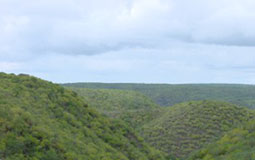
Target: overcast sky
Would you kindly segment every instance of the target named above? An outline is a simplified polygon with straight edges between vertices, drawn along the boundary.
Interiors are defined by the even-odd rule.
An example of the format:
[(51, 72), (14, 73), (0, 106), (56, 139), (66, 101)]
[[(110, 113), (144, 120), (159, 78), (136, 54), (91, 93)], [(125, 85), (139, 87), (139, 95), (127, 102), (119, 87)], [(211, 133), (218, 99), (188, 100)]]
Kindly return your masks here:
[(0, 0), (0, 71), (10, 73), (26, 73), (55, 82), (133, 82), (156, 83), (242, 83), (255, 84), (255, 0), (21, 0)]

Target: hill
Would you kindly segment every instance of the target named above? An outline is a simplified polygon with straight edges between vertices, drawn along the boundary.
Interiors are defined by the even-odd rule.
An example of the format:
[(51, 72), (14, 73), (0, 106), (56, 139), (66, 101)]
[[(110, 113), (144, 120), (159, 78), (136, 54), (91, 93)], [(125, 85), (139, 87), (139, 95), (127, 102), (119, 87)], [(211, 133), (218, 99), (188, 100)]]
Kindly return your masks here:
[(143, 126), (140, 132), (147, 142), (156, 148), (160, 150), (180, 158), (185, 158), (192, 152), (202, 147), (207, 144), (216, 140), (220, 137), (226, 132), (236, 127), (237, 126), (246, 122), (253, 118), (255, 116), (254, 111), (236, 106), (229, 103), (212, 101), (193, 101), (195, 102), (190, 102), (179, 104), (169, 108), (165, 113), (155, 120), (154, 120)]
[(232, 103), (237, 105), (246, 106), (250, 108), (255, 108), (255, 86), (253, 85), (224, 84), (182, 84), (178, 85), (164, 84), (139, 84), (117, 83), (74, 83), (70, 83), (68, 84), (62, 84), (65, 86), (70, 86), (78, 88), (82, 88), (105, 89), (112, 89), (131, 90), (138, 91), (145, 95), (149, 97), (156, 103), (162, 106), (171, 106), (183, 102), (198, 100), (209, 100), (224, 101)]
[(77, 93), (91, 106), (95, 107), (100, 111), (104, 113), (108, 113), (112, 112), (112, 113), (116, 112), (120, 112), (129, 110), (146, 109), (151, 109), (160, 107), (156, 104), (150, 99), (145, 96), (139, 92), (131, 91), (116, 90), (110, 89), (97, 89), (77, 88), (69, 88)]
[(116, 120), (112, 120), (101, 115), (92, 108), (87, 105), (74, 91), (67, 90), (60, 86), (52, 83), (44, 81), (34, 77), (23, 75), (18, 76), (11, 74), (0, 73), (0, 158), (7, 160), (25, 160), (29, 159), (52, 160), (57, 160), (61, 159), (70, 160), (82, 160), (86, 159), (93, 160), (107, 160), (114, 159), (127, 160), (131, 159), (142, 160), (161, 160), (165, 158), (161, 153), (147, 145), (134, 131), (124, 123)]
[(214, 143), (209, 145), (206, 147), (197, 152), (190, 157), (189, 160), (251, 160), (255, 159), (255, 121), (250, 121), (245, 125), (241, 127), (234, 129), (231, 131), (225, 134), (221, 139)]
[(111, 118), (120, 119), (126, 122), (132, 127), (137, 129), (146, 123), (160, 116), (164, 112), (164, 108), (156, 104), (150, 99), (145, 96), (139, 92), (126, 90), (108, 89), (95, 89), (79, 88), (67, 87), (76, 92), (80, 96), (91, 106), (103, 114), (104, 114)]
[(134, 91), (113, 89), (92, 89), (71, 87), (71, 89), (75, 91), (85, 99), (90, 104), (100, 111), (106, 114), (107, 116), (118, 119), (122, 119), (142, 135), (148, 143), (162, 151), (181, 158), (187, 157), (192, 152), (218, 139), (226, 132), (246, 122), (254, 117), (255, 113), (251, 110), (245, 109), (229, 103), (213, 101), (196, 101), (178, 104), (172, 107), (161, 107), (156, 105), (143, 95)]

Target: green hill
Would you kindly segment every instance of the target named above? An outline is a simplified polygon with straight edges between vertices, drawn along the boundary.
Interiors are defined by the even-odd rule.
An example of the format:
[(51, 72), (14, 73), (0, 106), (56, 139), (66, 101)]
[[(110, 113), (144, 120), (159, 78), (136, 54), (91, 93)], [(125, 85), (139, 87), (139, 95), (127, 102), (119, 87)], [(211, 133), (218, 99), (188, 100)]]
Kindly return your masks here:
[(246, 106), (250, 108), (255, 108), (255, 86), (253, 85), (224, 84), (182, 84), (178, 85), (164, 84), (139, 84), (117, 83), (84, 83), (71, 83), (69, 84), (62, 84), (65, 86), (70, 86), (78, 88), (83, 88), (106, 89), (112, 89), (131, 90), (138, 91), (149, 97), (156, 103), (163, 106), (171, 106), (178, 103), (196, 100), (211, 100), (224, 101), (243, 106)]
[(156, 148), (177, 157), (183, 158), (187, 156), (192, 152), (198, 149), (211, 142), (216, 140), (220, 137), (226, 132), (245, 122), (246, 122), (255, 116), (255, 112), (245, 108), (238, 107), (238, 106), (223, 102), (209, 101), (193, 101), (195, 102), (190, 102), (179, 104), (169, 108), (163, 115), (147, 124), (142, 127), (141, 134), (145, 139), (149, 143)]
[(109, 89), (95, 89), (79, 88), (67, 87), (80, 95), (90, 106), (92, 106), (100, 112), (112, 118), (124, 120), (126, 122), (132, 127), (137, 129), (141, 127), (141, 126), (158, 117), (163, 113), (164, 109), (156, 104), (151, 100), (142, 94), (138, 92), (134, 91), (123, 90)]
[(229, 103), (213, 101), (195, 101), (178, 104), (172, 107), (161, 107), (156, 105), (143, 95), (134, 91), (113, 89), (92, 89), (71, 87), (71, 89), (75, 91), (80, 95), (91, 105), (103, 113), (110, 117), (123, 120), (143, 136), (148, 143), (162, 151), (168, 153), (177, 157), (184, 158), (194, 151), (218, 139), (226, 132), (246, 122), (254, 117), (255, 113), (253, 111)]
[(142, 94), (138, 92), (132, 91), (115, 90), (109, 89), (97, 89), (77, 88), (68, 88), (74, 91), (84, 98), (84, 99), (89, 105), (97, 108), (100, 112), (108, 114), (110, 113), (114, 114), (114, 113), (118, 114), (118, 112), (124, 112), (128, 110), (147, 109), (151, 109), (159, 107), (158, 105), (153, 102), (153, 101)]
[(255, 158), (255, 121), (250, 121), (252, 122), (249, 122), (245, 125), (241, 127), (234, 129), (231, 131), (227, 133), (219, 140), (215, 143), (211, 144), (192, 155), (189, 159), (190, 160), (254, 160)]
[(92, 108), (87, 105), (75, 92), (67, 90), (58, 85), (25, 75), (19, 75), (19, 76), (0, 73), (0, 159), (9, 160), (61, 160), (85, 160), (83, 159), (93, 160), (157, 160), (165, 159), (162, 154), (150, 147), (130, 128), (123, 122), (107, 118), (99, 114)]

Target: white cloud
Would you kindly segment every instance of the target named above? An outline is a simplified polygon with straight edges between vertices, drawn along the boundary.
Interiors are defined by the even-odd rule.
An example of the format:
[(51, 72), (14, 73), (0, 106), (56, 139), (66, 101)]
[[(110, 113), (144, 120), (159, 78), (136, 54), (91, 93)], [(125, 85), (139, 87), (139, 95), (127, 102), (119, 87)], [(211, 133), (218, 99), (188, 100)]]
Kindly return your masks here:
[(23, 1), (11, 0), (0, 0), (0, 32), (1, 36), (0, 41), (0, 46), (1, 50), (8, 48), (7, 54), (14, 52), (32, 52), (42, 54), (46, 52), (53, 52), (69, 54), (90, 54), (101, 53), (105, 51), (114, 50), (128, 46), (151, 46), (150, 41), (157, 40), (168, 41), (168, 38), (192, 42), (210, 43), (234, 45), (254, 45), (255, 9), (255, 2), (248, 0), (237, 0), (233, 1), (227, 0), (220, 1), (220, 0), (206, 2), (201, 0), (186, 1), (182, 0), (106, 0), (85, 1), (77, 0), (53, 0), (35, 1), (27, 0)]
[[(15, 73), (25, 72), (37, 76), (56, 82), (98, 81), (109, 82), (125, 82), (170, 83), (200, 83), (211, 82), (234, 83), (254, 83), (255, 69), (255, 54), (254, 56), (255, 48), (249, 47), (245, 48), (226, 46), (221, 46), (213, 45), (209, 47), (207, 45), (195, 44), (174, 44), (175, 47), (171, 46), (167, 49), (143, 49), (145, 48), (128, 49), (120, 51), (114, 51), (102, 54), (92, 56), (86, 55), (81, 55), (77, 56), (69, 55), (50, 54), (33, 60), (28, 61), (22, 66), (15, 70)], [(245, 56), (241, 53), (243, 50), (246, 54)]]
[[(26, 72), (57, 81), (69, 80), (74, 81), (79, 80), (80, 74), (93, 75), (82, 79), (89, 81), (135, 81), (162, 82), (205, 82), (218, 81), (252, 82), (254, 64), (255, 30), (255, 0), (216, 0), (212, 1), (196, 0), (97, 0), (90, 1), (86, 0), (41, 0), (37, 1), (27, 0), (0, 0), (0, 71)], [(234, 76), (234, 80), (229, 78)], [(245, 77), (240, 79), (236, 77)]]

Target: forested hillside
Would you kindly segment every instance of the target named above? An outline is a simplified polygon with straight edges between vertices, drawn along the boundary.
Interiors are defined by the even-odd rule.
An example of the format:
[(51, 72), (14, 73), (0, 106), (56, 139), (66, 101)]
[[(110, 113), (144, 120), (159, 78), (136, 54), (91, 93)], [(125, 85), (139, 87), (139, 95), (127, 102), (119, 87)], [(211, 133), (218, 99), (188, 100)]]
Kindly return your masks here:
[[(199, 160), (245, 160), (254, 158), (254, 123), (255, 112), (249, 109), (225, 102), (207, 100), (199, 101), (193, 101), (182, 103), (169, 107), (163, 107), (156, 104), (143, 94), (145, 93), (138, 90), (96, 89), (91, 89), (72, 87), (64, 88), (58, 85), (27, 75), (19, 75), (0, 73), (0, 158), (6, 160), (28, 160), (32, 159), (37, 160), (82, 160), (86, 159), (91, 160), (158, 160), (171, 159), (168, 157), (177, 157), (182, 159)], [(244, 100), (242, 98), (246, 93), (240, 96), (240, 102)]]
[(83, 88), (67, 87), (74, 91), (84, 99), (88, 104), (96, 109), (103, 114), (107, 115), (109, 117), (123, 120), (128, 123), (132, 127), (137, 129), (150, 121), (155, 119), (160, 116), (164, 111), (166, 109), (156, 104), (150, 99), (139, 92), (133, 91), (124, 90), (110, 89), (91, 89)]
[(106, 89), (97, 89), (77, 88), (69, 88), (74, 91), (84, 98), (85, 101), (90, 105), (97, 108), (99, 111), (104, 112), (121, 112), (129, 110), (146, 109), (151, 109), (160, 107), (156, 104), (150, 99), (139, 92), (131, 91), (116, 90)]
[(254, 160), (255, 158), (255, 121), (250, 121), (245, 125), (241, 127), (234, 129), (231, 131), (227, 133), (219, 140), (215, 143), (211, 144), (208, 146), (202, 149), (190, 157), (189, 160)]
[(101, 110), (109, 116), (117, 119), (121, 119), (137, 130), (148, 143), (162, 151), (180, 158), (185, 158), (194, 151), (220, 138), (226, 132), (247, 122), (255, 117), (255, 112), (246, 108), (224, 102), (214, 101), (194, 101), (177, 104), (171, 107), (163, 107), (155, 105), (146, 97), (133, 91), (126, 91), (115, 89), (92, 89), (71, 87), (71, 89), (75, 91), (85, 99), (97, 109)]
[(241, 108), (235, 105), (223, 102), (209, 101), (193, 101), (195, 102), (190, 102), (179, 104), (169, 108), (164, 114), (155, 120), (147, 124), (142, 127), (141, 134), (145, 139), (148, 142), (155, 147), (165, 152), (178, 157), (184, 158), (197, 149), (198, 149), (209, 143), (214, 141), (221, 137), (224, 133), (242, 124), (247, 122), (255, 117), (254, 111), (245, 108)]
[(255, 86), (253, 85), (224, 84), (183, 84), (179, 85), (161, 84), (129, 84), (121, 83), (117, 84), (111, 83), (113, 84), (101, 83), (71, 83), (62, 85), (66, 86), (70, 86), (78, 88), (85, 88), (104, 89), (102, 88), (108, 89), (112, 89), (133, 90), (138, 91), (151, 98), (155, 102), (160, 105), (165, 106), (171, 106), (178, 103), (190, 101), (195, 100), (213, 100), (224, 101), (251, 108), (255, 108)]
[(164, 159), (161, 153), (150, 147), (128, 126), (123, 122), (115, 120), (111, 120), (99, 114), (85, 103), (75, 92), (65, 89), (58, 85), (25, 75), (18, 76), (11, 74), (0, 73), (0, 158), (6, 160), (60, 160), (123, 160), (160, 160)]

